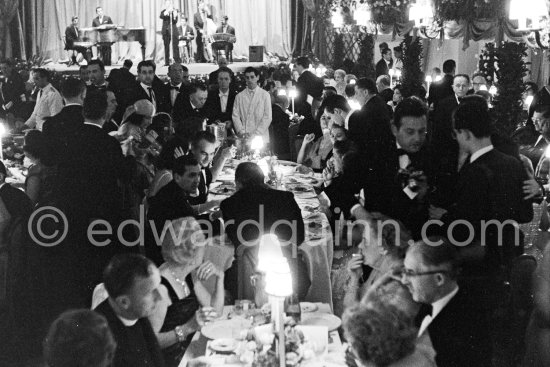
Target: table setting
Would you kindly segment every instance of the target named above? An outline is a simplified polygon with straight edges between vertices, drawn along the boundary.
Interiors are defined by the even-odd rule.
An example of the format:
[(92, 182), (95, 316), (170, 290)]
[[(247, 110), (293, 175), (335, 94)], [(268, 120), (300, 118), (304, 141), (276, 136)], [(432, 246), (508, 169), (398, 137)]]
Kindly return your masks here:
[[(235, 310), (241, 301), (236, 301), (236, 306), (225, 306), (221, 317), (203, 326), (200, 332), (195, 334), (179, 366), (184, 367), (191, 361), (200, 361), (203, 366), (269, 366), (274, 364), (274, 341), (277, 337), (274, 328), (274, 323), (269, 322), (270, 307), (269, 303), (260, 309), (255, 308), (252, 303), (248, 302), (245, 308), (237, 312)], [(318, 303), (300, 302), (301, 318), (299, 323), (294, 323), (295, 319), (287, 316), (285, 320), (286, 354), (286, 366), (325, 366), (330, 367), (345, 366), (345, 347), (342, 343), (337, 330), (341, 324), (340, 319), (332, 314), (329, 304)]]

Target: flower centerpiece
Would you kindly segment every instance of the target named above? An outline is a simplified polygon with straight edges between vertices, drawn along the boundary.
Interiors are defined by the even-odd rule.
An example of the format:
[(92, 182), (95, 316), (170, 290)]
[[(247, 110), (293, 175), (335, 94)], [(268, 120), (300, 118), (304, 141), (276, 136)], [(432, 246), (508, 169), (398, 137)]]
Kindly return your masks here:
[(381, 24), (392, 24), (405, 21), (406, 12), (408, 8), (412, 1), (410, 0), (365, 0), (368, 4), (372, 12), (372, 19), (374, 23)]

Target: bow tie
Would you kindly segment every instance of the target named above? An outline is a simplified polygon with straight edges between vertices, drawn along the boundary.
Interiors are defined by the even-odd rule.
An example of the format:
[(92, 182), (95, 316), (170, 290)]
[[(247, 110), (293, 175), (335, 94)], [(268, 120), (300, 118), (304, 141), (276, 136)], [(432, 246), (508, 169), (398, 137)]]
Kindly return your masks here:
[(419, 328), (426, 316), (432, 316), (433, 310), (433, 306), (430, 304), (422, 304), (418, 313), (415, 319), (415, 323)]
[(170, 88), (171, 90), (175, 90), (179, 91), (180, 89), (180, 87), (175, 86), (171, 86)]

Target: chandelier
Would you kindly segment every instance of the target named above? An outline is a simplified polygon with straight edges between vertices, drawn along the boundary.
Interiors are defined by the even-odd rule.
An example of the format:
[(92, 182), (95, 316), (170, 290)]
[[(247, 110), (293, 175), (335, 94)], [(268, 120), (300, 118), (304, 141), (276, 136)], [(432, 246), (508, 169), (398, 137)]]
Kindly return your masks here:
[(372, 21), (372, 13), (370, 8), (366, 2), (362, 3), (358, 2), (355, 2), (355, 7), (353, 15), (355, 20), (356, 24), (361, 32), (369, 34), (377, 34), (377, 29), (376, 25)]
[(439, 33), (442, 27), (440, 23), (435, 20), (433, 8), (432, 0), (418, 0), (410, 6), (409, 11), (409, 21), (414, 22), (414, 28), (418, 29), (428, 38), (435, 38)]
[(545, 49), (549, 47), (549, 33), (550, 31), (548, 22), (549, 18), (546, 0), (511, 0), (510, 4), (509, 17), (510, 20), (517, 20), (518, 24), (517, 30), (523, 32), (527, 42), (531, 44), (530, 40), (534, 40), (540, 48)]

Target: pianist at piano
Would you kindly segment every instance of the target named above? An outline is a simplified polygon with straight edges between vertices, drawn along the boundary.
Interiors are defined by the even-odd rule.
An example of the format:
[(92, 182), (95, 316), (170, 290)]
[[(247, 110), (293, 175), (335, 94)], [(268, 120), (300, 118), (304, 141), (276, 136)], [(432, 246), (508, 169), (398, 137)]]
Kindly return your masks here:
[(77, 59), (77, 54), (81, 52), (88, 61), (90, 60), (86, 56), (86, 48), (81, 46), (78, 42), (79, 36), (79, 31), (78, 24), (79, 20), (78, 16), (73, 16), (71, 19), (71, 23), (65, 30), (65, 48), (69, 53), (70, 61), (68, 66), (78, 64)]

